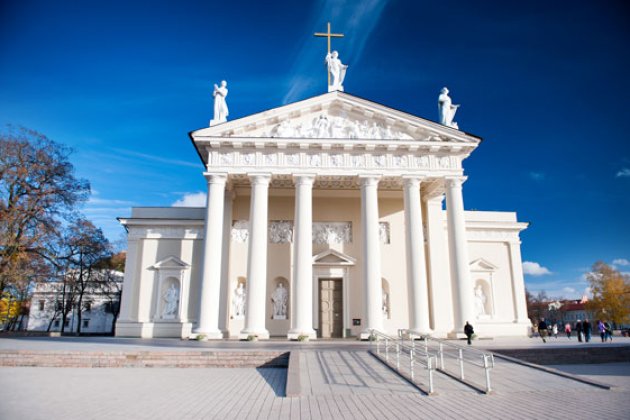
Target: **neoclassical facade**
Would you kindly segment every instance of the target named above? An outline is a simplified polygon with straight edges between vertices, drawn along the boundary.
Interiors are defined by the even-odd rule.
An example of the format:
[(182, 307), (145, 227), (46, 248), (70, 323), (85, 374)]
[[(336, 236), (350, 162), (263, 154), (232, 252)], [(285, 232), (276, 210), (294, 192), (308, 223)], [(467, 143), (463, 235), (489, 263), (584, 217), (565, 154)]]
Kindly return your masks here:
[(371, 328), (395, 334), (400, 327), (442, 337), (459, 335), (468, 320), (480, 336), (526, 336), (528, 327), (519, 234), (528, 225), (517, 221), (516, 213), (465, 211), (463, 197), (464, 177), (463, 162), (482, 141), (477, 137), (337, 90), (309, 99), (192, 132), (190, 137), (205, 167), (208, 195), (206, 208), (133, 208), (131, 217), (120, 219), (128, 231), (128, 250), (121, 311), (116, 331), (119, 336), (150, 337), (203, 337), (211, 339), (238, 337), (366, 337)]

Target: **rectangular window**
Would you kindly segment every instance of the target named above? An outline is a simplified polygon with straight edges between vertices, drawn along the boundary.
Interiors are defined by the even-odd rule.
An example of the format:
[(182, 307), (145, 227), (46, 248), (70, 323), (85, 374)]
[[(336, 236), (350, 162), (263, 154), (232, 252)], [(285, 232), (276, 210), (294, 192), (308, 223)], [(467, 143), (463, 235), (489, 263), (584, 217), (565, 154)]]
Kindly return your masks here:
[(113, 313), (113, 307), (112, 302), (105, 302), (103, 306), (103, 309), (105, 313)]
[(69, 327), (70, 322), (69, 320), (65, 320), (64, 323), (64, 327)]
[(57, 328), (60, 326), (60, 322), (58, 319), (54, 321), (53, 325), (56, 329)]
[(90, 310), (91, 312), (92, 306), (92, 302), (90, 301), (86, 301), (84, 304), (84, 310), (89, 312)]
[(45, 308), (45, 300), (39, 300), (39, 311), (43, 311)]
[(89, 322), (90, 320), (88, 319), (86, 319), (82, 321), (82, 327), (84, 328), (88, 328), (89, 326)]
[(63, 302), (61, 300), (57, 300), (56, 303), (56, 309), (57, 311), (61, 311), (63, 308)]

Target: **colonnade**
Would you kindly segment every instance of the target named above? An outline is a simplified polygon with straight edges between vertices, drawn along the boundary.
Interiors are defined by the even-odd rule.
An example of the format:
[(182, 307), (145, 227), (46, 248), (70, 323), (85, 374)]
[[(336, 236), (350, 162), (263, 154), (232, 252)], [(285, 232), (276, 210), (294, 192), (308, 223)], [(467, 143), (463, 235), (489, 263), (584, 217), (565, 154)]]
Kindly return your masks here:
[[(316, 174), (300, 174), (294, 175), (295, 197), (293, 272), (293, 300), (289, 338), (294, 339), (303, 334), (314, 338), (313, 315), (312, 225), (313, 219), (312, 192)], [(256, 335), (260, 338), (269, 338), (269, 333), (265, 327), (266, 280), (267, 266), (268, 193), (272, 174), (249, 174), (251, 188), (248, 259), (247, 264), (247, 292), (245, 324), (240, 336)], [(225, 191), (227, 173), (205, 173), (208, 189), (204, 243), (199, 319), (195, 333), (211, 338), (222, 338), (219, 326), (219, 308)], [(421, 186), (423, 175), (403, 176), (404, 207), (407, 259), (407, 274), (410, 297), (410, 329), (419, 333), (430, 333), (428, 288), (421, 202)], [(383, 330), (380, 239), (379, 233), (378, 190), (380, 175), (362, 175), (358, 177), (361, 194), (361, 226), (363, 234), (362, 255), (365, 319), (363, 336), (372, 329)], [(446, 194), (450, 265), (455, 282), (455, 329), (459, 330), (473, 315), (472, 288), (468, 265), (469, 261), (465, 231), (462, 185), (466, 178), (461, 176), (446, 178)]]

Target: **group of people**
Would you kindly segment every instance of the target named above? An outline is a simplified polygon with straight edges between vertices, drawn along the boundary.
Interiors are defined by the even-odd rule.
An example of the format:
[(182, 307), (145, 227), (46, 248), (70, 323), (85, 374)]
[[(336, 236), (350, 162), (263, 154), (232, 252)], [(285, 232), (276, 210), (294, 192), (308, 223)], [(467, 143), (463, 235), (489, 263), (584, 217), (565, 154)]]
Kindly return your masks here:
[[(577, 320), (576, 324), (573, 327), (568, 321), (564, 327), (564, 331), (568, 339), (570, 339), (574, 330), (579, 342), (590, 342), (592, 334), (592, 326), (588, 319), (582, 320)], [(558, 339), (558, 323), (553, 323), (548, 325), (544, 318), (541, 318), (537, 326), (537, 330), (543, 342), (546, 342), (546, 338), (552, 336)], [(611, 324), (607, 321), (597, 320), (597, 329), (600, 334), (602, 342), (611, 341), (613, 336)]]

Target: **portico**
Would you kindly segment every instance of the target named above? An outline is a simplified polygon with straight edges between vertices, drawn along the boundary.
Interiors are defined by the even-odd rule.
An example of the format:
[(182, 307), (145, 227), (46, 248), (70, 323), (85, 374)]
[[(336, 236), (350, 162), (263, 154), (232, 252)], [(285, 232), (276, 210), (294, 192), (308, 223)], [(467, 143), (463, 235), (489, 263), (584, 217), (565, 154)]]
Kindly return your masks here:
[[(522, 273), (513, 267), (519, 254), (504, 251), (506, 244), (518, 244), (518, 233), (526, 227), (511, 214), (464, 212), (463, 192), (464, 174), (462, 163), (479, 144), (480, 138), (336, 90), (310, 99), (192, 132), (191, 138), (205, 166), (208, 191), (203, 227), (196, 227), (199, 250), (186, 263), (199, 266), (186, 316), (194, 322), (193, 333), (209, 338), (283, 336), (293, 340), (303, 336), (313, 338), (341, 330), (341, 335), (367, 337), (371, 329), (395, 333), (398, 328), (409, 328), (420, 333), (444, 336), (460, 333), (466, 320), (477, 323), (474, 289), (481, 279), (471, 277), (470, 262), (481, 255), (497, 267), (494, 284), (483, 289), (507, 298), (495, 300), (494, 316), (484, 318), (477, 331), (491, 335), (525, 335), (526, 324), (519, 316), (524, 301)], [(141, 227), (139, 216), (123, 220), (131, 233)], [(128, 320), (120, 320), (123, 329), (136, 323), (131, 312)], [(235, 309), (244, 298), (244, 315)]]

